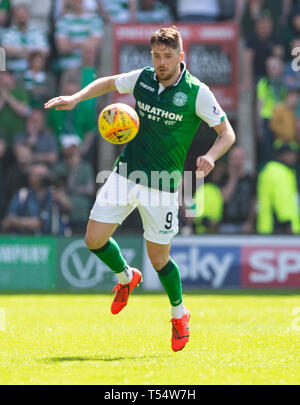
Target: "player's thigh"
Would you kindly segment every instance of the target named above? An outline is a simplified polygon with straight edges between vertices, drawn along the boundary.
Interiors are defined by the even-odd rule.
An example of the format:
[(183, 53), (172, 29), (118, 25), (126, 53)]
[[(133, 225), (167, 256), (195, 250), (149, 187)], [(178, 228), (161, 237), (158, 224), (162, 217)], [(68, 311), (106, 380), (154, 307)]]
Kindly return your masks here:
[(168, 205), (144, 204), (139, 205), (138, 208), (142, 219), (144, 231), (144, 237), (147, 241), (152, 242), (156, 244), (167, 245), (171, 242), (172, 238), (177, 234), (178, 230), (178, 204), (176, 195), (172, 195)]
[(132, 211), (135, 207), (130, 204), (128, 200), (128, 183), (127, 179), (123, 178), (114, 172), (113, 171), (99, 192), (95, 202), (91, 210), (85, 238), (86, 244), (90, 249), (97, 249), (103, 246), (114, 232), (118, 225), (122, 224), (124, 220)]
[(85, 242), (88, 248), (93, 250), (94, 249), (98, 249), (106, 244), (109, 239), (113, 234), (119, 224), (117, 223), (108, 223), (100, 222), (90, 219), (89, 220), (87, 226), (85, 238)]
[(155, 269), (159, 271), (160, 270), (168, 263), (170, 256), (170, 249), (171, 243), (165, 244), (161, 244), (153, 242), (146, 240), (146, 246), (148, 255), (151, 262), (151, 263)]

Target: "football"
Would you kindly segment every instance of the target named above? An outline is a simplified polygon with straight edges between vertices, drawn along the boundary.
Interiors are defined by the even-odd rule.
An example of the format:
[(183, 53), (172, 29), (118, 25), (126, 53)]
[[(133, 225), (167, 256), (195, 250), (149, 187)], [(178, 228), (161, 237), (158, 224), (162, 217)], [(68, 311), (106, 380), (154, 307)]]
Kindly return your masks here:
[(122, 144), (126, 143), (130, 141), (137, 135), (139, 128), (139, 118), (136, 112), (133, 108), (126, 104), (120, 103), (116, 103), (108, 106), (103, 109), (99, 115), (98, 124), (99, 131), (102, 137), (109, 142), (115, 144)]

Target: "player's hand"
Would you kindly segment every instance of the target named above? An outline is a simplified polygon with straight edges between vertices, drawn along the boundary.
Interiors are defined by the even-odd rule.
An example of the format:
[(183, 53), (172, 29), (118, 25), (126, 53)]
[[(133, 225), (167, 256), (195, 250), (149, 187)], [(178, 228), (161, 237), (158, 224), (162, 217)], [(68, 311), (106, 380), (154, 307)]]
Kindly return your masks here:
[(69, 96), (61, 96), (53, 98), (48, 101), (44, 104), (44, 109), (49, 109), (55, 107), (56, 110), (71, 110), (76, 106), (79, 101), (78, 97), (76, 95), (73, 95)]
[(199, 156), (196, 161), (196, 165), (197, 167), (196, 172), (196, 176), (199, 178), (205, 177), (213, 170), (214, 166), (214, 161), (211, 157), (207, 155), (202, 155), (204, 156)]

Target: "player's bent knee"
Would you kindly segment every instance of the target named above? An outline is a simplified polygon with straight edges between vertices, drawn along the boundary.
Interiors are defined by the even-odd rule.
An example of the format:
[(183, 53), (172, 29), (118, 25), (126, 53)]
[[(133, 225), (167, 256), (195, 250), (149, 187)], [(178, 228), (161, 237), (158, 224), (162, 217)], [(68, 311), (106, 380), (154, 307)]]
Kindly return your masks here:
[(150, 261), (155, 270), (158, 271), (162, 269), (167, 263), (169, 259), (169, 257), (166, 258), (166, 257), (158, 255), (152, 255), (154, 256), (149, 256)]
[(96, 237), (94, 235), (86, 234), (85, 239), (85, 243), (88, 249), (93, 250), (98, 249), (104, 246), (107, 242), (107, 240), (103, 240), (102, 238)]

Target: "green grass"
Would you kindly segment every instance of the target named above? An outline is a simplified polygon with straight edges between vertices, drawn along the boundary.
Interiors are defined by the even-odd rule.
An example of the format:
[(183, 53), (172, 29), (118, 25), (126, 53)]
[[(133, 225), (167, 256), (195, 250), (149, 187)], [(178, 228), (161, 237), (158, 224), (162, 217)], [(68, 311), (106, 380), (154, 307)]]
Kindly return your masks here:
[(300, 322), (292, 312), (296, 308), (300, 308), (300, 300), (296, 293), (292, 294), (219, 293), (203, 292), (199, 295), (186, 293), (184, 301), (191, 312), (191, 340), (182, 352), (173, 353), (170, 346), (171, 327), (168, 301), (165, 295), (146, 295), (136, 294), (132, 296), (127, 307), (117, 317), (110, 314), (111, 295), (0, 295), (0, 306), (6, 313), (6, 331), (0, 331), (0, 384), (178, 384), (182, 385), (191, 384), (300, 384)]

